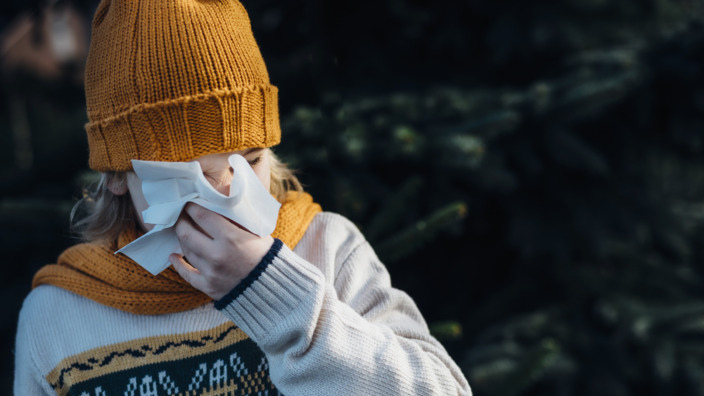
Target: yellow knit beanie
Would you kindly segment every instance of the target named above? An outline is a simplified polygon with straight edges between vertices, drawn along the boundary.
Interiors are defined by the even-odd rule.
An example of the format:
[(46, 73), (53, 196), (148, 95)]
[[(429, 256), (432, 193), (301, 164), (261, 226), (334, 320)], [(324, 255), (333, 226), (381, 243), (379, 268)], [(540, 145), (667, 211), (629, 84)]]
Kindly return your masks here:
[(266, 67), (252, 33), (248, 16), (243, 6), (236, 0), (102, 0), (93, 21), (91, 43), (86, 68), (85, 86), (89, 121), (86, 125), (90, 151), (90, 168), (100, 171), (124, 171), (132, 169), (130, 159), (169, 161), (188, 161), (204, 155), (256, 147), (270, 147), (281, 141), (276, 87), (270, 84)]

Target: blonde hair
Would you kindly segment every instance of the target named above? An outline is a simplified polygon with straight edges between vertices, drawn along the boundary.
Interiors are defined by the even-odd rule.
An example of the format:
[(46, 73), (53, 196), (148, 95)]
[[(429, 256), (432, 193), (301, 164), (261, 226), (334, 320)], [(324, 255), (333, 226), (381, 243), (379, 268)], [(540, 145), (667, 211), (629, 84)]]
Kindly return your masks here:
[[(109, 183), (116, 189), (126, 188), (127, 178), (127, 172), (104, 172), (94, 186), (84, 189), (83, 196), (74, 206), (71, 212), (71, 229), (85, 242), (102, 242), (111, 244), (117, 241), (118, 236), (124, 231), (129, 228), (139, 227), (139, 216), (134, 207), (129, 193), (118, 195), (112, 193), (108, 187)], [(264, 154), (269, 156), (270, 166), (270, 192), (278, 201), (283, 203), (289, 191), (303, 191), (303, 187), (293, 171), (275, 155), (271, 149), (265, 149)]]

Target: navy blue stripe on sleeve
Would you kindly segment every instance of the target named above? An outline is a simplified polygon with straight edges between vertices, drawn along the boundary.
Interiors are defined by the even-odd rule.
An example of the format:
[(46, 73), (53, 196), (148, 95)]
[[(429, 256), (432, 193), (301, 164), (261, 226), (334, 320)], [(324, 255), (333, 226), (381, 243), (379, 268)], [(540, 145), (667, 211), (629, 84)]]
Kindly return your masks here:
[(278, 239), (274, 239), (272, 246), (256, 267), (238, 284), (227, 294), (219, 300), (214, 303), (215, 308), (219, 310), (223, 309), (238, 297), (253, 283), (254, 283), (278, 255), (283, 245), (282, 241)]

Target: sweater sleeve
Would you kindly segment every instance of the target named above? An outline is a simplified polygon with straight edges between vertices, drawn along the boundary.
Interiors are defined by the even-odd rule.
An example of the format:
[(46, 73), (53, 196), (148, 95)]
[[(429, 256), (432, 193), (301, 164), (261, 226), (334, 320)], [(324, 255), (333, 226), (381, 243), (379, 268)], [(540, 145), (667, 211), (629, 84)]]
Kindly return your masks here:
[[(389, 275), (367, 242), (362, 239), (335, 263), (333, 271), (325, 271), (302, 258), (283, 245), (252, 282), (221, 310), (259, 345), (268, 357), (272, 381), (284, 395), (347, 395), (351, 394), (390, 395), (472, 395), (466, 379), (439, 342), (431, 336), (420, 312), (407, 294), (391, 287)], [(325, 274), (330, 272), (335, 275), (327, 281)], [(340, 238), (348, 243), (356, 238)]]
[(30, 395), (34, 396), (47, 395), (55, 395), (55, 393), (47, 381), (42, 375), (36, 361), (35, 347), (32, 343), (31, 330), (28, 326), (31, 320), (28, 316), (34, 314), (23, 307), (19, 318), (16, 338), (15, 349), (14, 396)]

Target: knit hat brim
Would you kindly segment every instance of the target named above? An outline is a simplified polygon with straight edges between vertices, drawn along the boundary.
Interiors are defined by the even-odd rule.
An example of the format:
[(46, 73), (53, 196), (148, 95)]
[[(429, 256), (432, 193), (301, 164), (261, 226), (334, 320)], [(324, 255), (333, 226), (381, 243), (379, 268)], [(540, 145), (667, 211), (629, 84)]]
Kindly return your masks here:
[(169, 161), (189, 161), (204, 155), (253, 148), (265, 148), (279, 144), (281, 135), (278, 110), (278, 89), (272, 85), (260, 85), (227, 90), (218, 90), (156, 103), (139, 104), (108, 118), (86, 124), (90, 153), (89, 166), (96, 171), (132, 171), (131, 159)]

